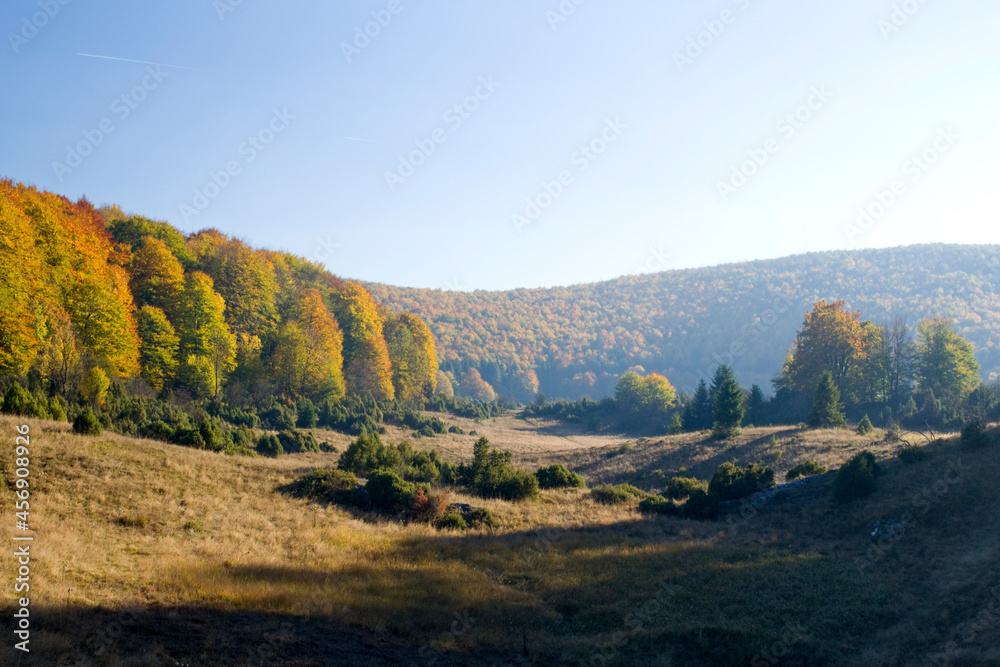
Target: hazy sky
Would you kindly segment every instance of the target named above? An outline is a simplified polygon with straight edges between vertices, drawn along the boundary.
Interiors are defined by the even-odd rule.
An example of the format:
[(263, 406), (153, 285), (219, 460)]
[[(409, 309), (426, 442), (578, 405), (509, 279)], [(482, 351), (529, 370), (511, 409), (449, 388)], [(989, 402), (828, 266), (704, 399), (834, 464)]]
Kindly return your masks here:
[[(787, 255), (803, 251), (939, 242), (1000, 242), (1000, 85), (1000, 2), (982, 0), (711, 1), (573, 0), (310, 2), (8, 0), (1, 12), (0, 78), (6, 98), (0, 108), (0, 175), (170, 222), (187, 232), (211, 226), (252, 243), (320, 260), (340, 276), (405, 285), (452, 289), (541, 286), (602, 280), (624, 274)], [(861, 206), (877, 214), (856, 224)]]

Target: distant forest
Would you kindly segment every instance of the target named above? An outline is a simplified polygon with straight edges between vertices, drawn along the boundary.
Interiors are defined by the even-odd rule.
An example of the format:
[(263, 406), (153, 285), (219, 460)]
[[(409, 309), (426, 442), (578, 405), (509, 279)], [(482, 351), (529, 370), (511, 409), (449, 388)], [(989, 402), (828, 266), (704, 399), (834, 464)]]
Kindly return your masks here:
[(984, 380), (1000, 374), (1000, 246), (939, 245), (814, 253), (778, 259), (625, 277), (606, 282), (544, 289), (460, 292), (365, 284), (376, 300), (392, 309), (412, 312), (427, 323), (436, 340), (440, 367), (459, 379), (472, 368), (500, 394), (525, 402), (538, 390), (550, 398), (600, 398), (614, 394), (618, 381), (628, 369), (665, 375), (681, 393), (693, 394), (700, 380), (711, 381), (719, 363), (728, 363), (743, 386), (759, 385), (769, 394), (807, 313), (819, 300), (846, 301), (845, 307), (880, 325), (904, 317), (914, 336), (919, 320), (941, 316), (952, 319), (954, 331), (973, 343)]

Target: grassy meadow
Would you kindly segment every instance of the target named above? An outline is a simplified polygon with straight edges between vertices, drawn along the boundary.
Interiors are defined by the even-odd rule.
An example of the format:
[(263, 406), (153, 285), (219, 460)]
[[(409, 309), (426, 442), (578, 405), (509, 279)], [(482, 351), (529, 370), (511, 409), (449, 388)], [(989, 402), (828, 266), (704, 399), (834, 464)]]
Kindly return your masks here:
[[(855, 452), (870, 447), (886, 468), (874, 496), (841, 506), (831, 501), (832, 473), (712, 522), (639, 514), (634, 505), (598, 505), (584, 489), (543, 491), (538, 502), (512, 503), (449, 492), (449, 501), (487, 507), (500, 517), (499, 528), (453, 532), (289, 497), (276, 489), (310, 470), (336, 464), (337, 453), (285, 455), (276, 459), (234, 457), (108, 433), (94, 437), (73, 435), (68, 424), (3, 416), (0, 421), (0, 461), (8, 484), (0, 493), (0, 507), (13, 522), (12, 464), (16, 423), (31, 425), (32, 494), (31, 655), (20, 657), (6, 644), (2, 664), (43, 665), (325, 665), (329, 664), (814, 665), (933, 664), (1000, 664), (1000, 625), (989, 604), (1000, 597), (1000, 503), (994, 490), (1000, 467), (995, 446), (970, 451), (949, 435), (928, 446), (926, 460), (906, 465), (895, 457), (899, 446), (846, 430), (751, 428), (724, 444), (698, 433), (645, 440), (581, 434), (565, 426), (502, 417), (484, 424), (448, 419), (514, 452), (516, 464), (531, 469), (559, 461), (584, 475), (589, 484), (630, 482), (647, 489), (662, 488), (661, 475), (687, 474), (707, 479), (723, 460), (772, 466), (779, 482), (793, 464), (810, 457), (834, 470)], [(469, 460), (476, 436), (452, 434), (412, 441), (419, 448), (436, 447), (449, 461)], [(868, 537), (876, 520), (911, 515), (903, 533), (878, 545)], [(16, 560), (0, 558), (0, 578), (13, 581)], [(317, 436), (344, 449), (350, 437), (317, 430)], [(386, 439), (396, 442), (407, 434), (390, 430)]]

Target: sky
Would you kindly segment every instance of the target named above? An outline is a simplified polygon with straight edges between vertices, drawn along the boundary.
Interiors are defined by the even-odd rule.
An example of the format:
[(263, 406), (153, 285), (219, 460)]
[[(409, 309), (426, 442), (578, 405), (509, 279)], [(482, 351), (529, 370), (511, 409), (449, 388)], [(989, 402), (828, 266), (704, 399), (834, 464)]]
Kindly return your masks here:
[(257, 247), (285, 250), (318, 262), (342, 277), (416, 287), (469, 290), (567, 285), (633, 274), (784, 256), (802, 252), (929, 243), (1000, 243), (1000, 39), (1000, 4), (989, 0), (689, 1), (513, 0), (498, 2), (176, 0), (169, 3), (66, 0), (8, 0), (0, 12), (0, 83), (7, 96), (0, 108), (0, 176), (171, 223), (186, 233), (212, 227)]

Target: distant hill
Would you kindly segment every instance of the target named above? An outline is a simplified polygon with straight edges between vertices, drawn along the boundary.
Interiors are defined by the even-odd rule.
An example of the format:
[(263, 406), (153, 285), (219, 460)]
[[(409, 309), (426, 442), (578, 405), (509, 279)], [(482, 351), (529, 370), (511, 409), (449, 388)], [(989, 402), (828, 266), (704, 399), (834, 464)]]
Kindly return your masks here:
[(517, 371), (535, 370), (543, 394), (573, 398), (586, 395), (596, 398), (612, 393), (618, 376), (633, 365), (665, 374), (679, 389), (691, 392), (699, 377), (710, 375), (719, 361), (730, 361), (743, 385), (759, 384), (767, 391), (794, 339), (805, 312), (819, 299), (844, 299), (866, 319), (880, 322), (895, 315), (905, 315), (913, 327), (919, 319), (940, 314), (954, 318), (956, 330), (974, 342), (985, 380), (1000, 373), (1000, 246), (931, 244), (884, 249), (811, 253), (776, 259), (624, 277), (610, 281), (557, 288), (459, 292), (366, 284), (375, 299), (393, 310), (413, 312), (426, 321), (436, 337), (442, 368), (458, 376), (473, 367), (500, 392), (524, 401), (531, 397)]

